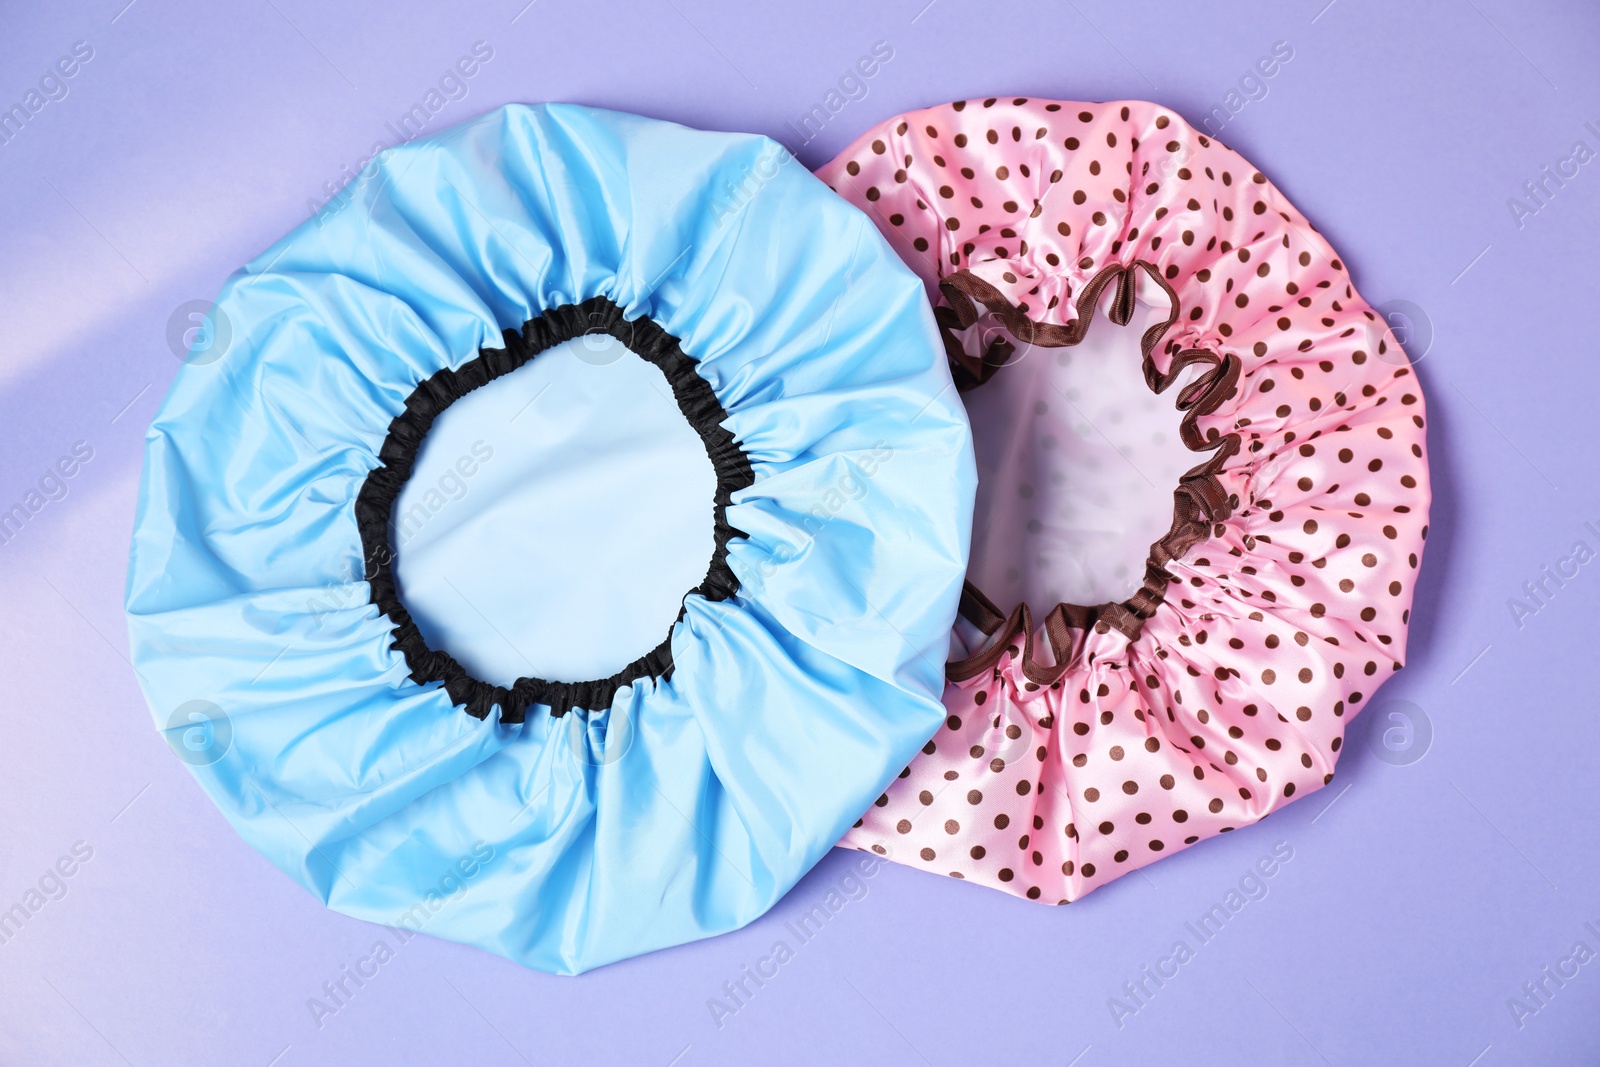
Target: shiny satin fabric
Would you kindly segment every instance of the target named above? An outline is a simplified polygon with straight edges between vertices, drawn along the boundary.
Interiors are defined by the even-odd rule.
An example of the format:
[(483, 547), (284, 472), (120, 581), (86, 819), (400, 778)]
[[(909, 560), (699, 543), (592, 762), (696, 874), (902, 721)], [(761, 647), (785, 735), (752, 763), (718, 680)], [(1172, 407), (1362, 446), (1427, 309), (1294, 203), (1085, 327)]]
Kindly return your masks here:
[[(1424, 397), (1404, 351), (1330, 246), (1261, 171), (1162, 106), (1142, 101), (1096, 103), (996, 97), (955, 102), (885, 119), (817, 172), (844, 197), (865, 208), (928, 285), (977, 429), (985, 487), (974, 539), (974, 587), (964, 612), (984, 633), (950, 664), (946, 724), (841, 843), (1048, 905), (1067, 902), (1205, 839), (1254, 823), (1331, 781), (1349, 722), (1403, 663), (1430, 502)], [(1120, 602), (1030, 602), (1022, 597), (1076, 585), (1070, 537), (1043, 528), (1094, 513), (1096, 478), (1066, 459), (1048, 409), (1079, 402), (1053, 371), (1092, 354), (1099, 330), (1139, 329), (1138, 362), (1149, 392), (1179, 414), (1179, 436), (1196, 465), (1171, 488), (1170, 529), (1149, 547), (1141, 585), (1119, 587)], [(1019, 490), (1061, 476), (1060, 496), (1088, 497), (1079, 507), (1043, 506), (1020, 527), (995, 502), (993, 419), (1021, 424), (1000, 438)], [(1105, 414), (1141, 426), (1140, 408), (1124, 405)], [(1109, 461), (1136, 463), (1137, 454), (1114, 446)]]
[[(868, 221), (764, 137), (708, 133), (603, 110), (514, 106), (381, 155), (338, 208), (306, 223), (227, 281), (216, 307), (232, 338), (222, 357), (183, 367), (149, 433), (126, 592), (132, 654), (156, 722), (242, 837), (322, 901), (347, 915), (477, 945), (534, 968), (566, 974), (736, 928), (765, 912), (841, 836), (940, 724), (943, 667), (966, 559), (975, 478), (969, 432), (921, 286)], [(609, 708), (555, 717), (533, 708), (521, 725), (467, 716), (437, 684), (417, 685), (391, 641), (393, 625), (370, 601), (353, 503), (393, 420), (418, 382), (444, 367), (458, 367), (543, 310), (601, 296), (660, 324), (699, 363), (756, 475), (727, 510), (738, 596), (716, 603), (691, 595), (671, 633), (673, 674), (622, 688)], [(560, 405), (522, 415), (528, 433), (558, 439), (571, 428)], [(656, 552), (651, 514), (640, 509), (632, 550)], [(548, 565), (535, 538), (516, 548), (531, 566)], [(629, 464), (628, 450), (600, 449), (587, 462)], [(580, 494), (546, 496), (545, 506), (581, 508)]]

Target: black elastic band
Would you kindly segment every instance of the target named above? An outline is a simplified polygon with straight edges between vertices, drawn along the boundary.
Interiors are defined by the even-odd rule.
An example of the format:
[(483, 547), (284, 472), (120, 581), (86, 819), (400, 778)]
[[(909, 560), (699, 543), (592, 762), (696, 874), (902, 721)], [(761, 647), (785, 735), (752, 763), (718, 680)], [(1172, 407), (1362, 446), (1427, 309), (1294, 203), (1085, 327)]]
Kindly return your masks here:
[(442, 682), (454, 703), (481, 720), (497, 705), (504, 723), (523, 723), (528, 706), (547, 705), (555, 717), (573, 709), (600, 710), (609, 707), (617, 691), (641, 678), (669, 678), (673, 667), (670, 637), (683, 608), (659, 645), (608, 678), (573, 683), (524, 676), (506, 688), (475, 678), (447, 651), (431, 649), (398, 595), (393, 568), (395, 553), (389, 536), (393, 507), (412, 472), (422, 441), (438, 415), (462, 396), (515, 370), (552, 347), (589, 334), (608, 334), (663, 373), (685, 419), (699, 433), (715, 472), (714, 550), (704, 582), (688, 592), (716, 602), (734, 597), (740, 586), (726, 560), (729, 539), (746, 535), (729, 524), (725, 513), (734, 493), (753, 484), (754, 474), (747, 455), (722, 423), (729, 417), (709, 383), (696, 371), (696, 361), (682, 351), (679, 341), (650, 318), (627, 319), (621, 307), (602, 296), (555, 308), (527, 322), (520, 331), (505, 330), (503, 349), (481, 349), (479, 355), (456, 369), (443, 369), (421, 382), (406, 400), (405, 410), (392, 421), (379, 455), (380, 465), (369, 473), (356, 499), (355, 513), (362, 540), (371, 602), (395, 623), (391, 646), (404, 654), (412, 679), (419, 684)]

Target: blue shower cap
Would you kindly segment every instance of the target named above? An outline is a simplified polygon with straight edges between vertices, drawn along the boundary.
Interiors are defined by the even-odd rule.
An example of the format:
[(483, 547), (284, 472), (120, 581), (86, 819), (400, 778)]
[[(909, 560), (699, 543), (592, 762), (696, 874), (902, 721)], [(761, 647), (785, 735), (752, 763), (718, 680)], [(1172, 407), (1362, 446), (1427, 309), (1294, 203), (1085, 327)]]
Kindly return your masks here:
[(969, 433), (922, 288), (868, 221), (764, 137), (704, 132), (600, 109), (513, 106), (380, 155), (345, 194), (228, 280), (149, 432), (126, 592), (132, 657), (158, 726), (241, 836), (333, 910), (480, 946), (537, 969), (567, 974), (739, 927), (767, 911), (837, 840), (941, 723), (942, 672), (966, 561), (975, 478)]

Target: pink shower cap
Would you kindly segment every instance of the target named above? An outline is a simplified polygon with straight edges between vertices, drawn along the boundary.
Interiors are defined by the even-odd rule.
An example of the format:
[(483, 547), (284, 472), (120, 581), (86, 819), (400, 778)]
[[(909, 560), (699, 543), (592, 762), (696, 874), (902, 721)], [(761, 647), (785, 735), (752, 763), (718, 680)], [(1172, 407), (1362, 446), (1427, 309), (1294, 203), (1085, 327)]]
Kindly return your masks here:
[[(1429, 506), (1423, 399), (1405, 354), (1322, 238), (1254, 166), (1164, 108), (1143, 101), (1096, 104), (988, 98), (896, 116), (862, 136), (818, 175), (869, 214), (929, 288), (978, 441), (981, 491), (963, 617), (979, 631), (947, 671), (946, 724), (841, 843), (1036, 900), (1062, 903), (1207, 837), (1246, 825), (1331, 780), (1347, 722), (1401, 664)], [(1074, 357), (1098, 316), (1117, 326), (1138, 322), (1145, 403), (1175, 385), (1166, 415), (1199, 463), (1175, 478), (1172, 520), (1119, 601), (1030, 605), (1006, 582), (1026, 570), (1046, 587), (1073, 585), (1073, 576), (1034, 550), (1053, 518), (1036, 510), (1001, 538), (997, 488), (1009, 480), (1030, 500), (1062, 431), (1045, 416), (1064, 404), (1036, 375)]]

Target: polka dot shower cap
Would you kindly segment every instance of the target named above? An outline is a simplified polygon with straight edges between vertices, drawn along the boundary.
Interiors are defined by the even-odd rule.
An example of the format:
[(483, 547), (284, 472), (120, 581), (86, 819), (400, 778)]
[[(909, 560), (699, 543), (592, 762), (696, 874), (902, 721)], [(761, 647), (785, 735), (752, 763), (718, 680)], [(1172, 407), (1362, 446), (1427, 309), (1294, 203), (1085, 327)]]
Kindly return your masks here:
[(1206, 838), (1253, 822), (1330, 781), (1348, 720), (1401, 663), (1429, 503), (1422, 397), (1405, 355), (1322, 238), (1255, 167), (1158, 105), (987, 99), (913, 111), (874, 128), (818, 173), (845, 198), (864, 208), (928, 286), (973, 426), (980, 479), (970, 572), (945, 693), (946, 724), (842, 841), (924, 869), (1052, 903), (1071, 901), (1112, 879)]
[(537, 969), (568, 973), (738, 927), (765, 912), (836, 841), (942, 720), (940, 666), (959, 599), (974, 488), (970, 435), (921, 286), (868, 221), (763, 137), (707, 133), (606, 111), (557, 105), (509, 108), (382, 155), (343, 207), (305, 224), (228, 281), (215, 306), (216, 336), (232, 340), (182, 368), (149, 433), (127, 592), (133, 658), (158, 724), (242, 837), (335, 911), (480, 946)]

